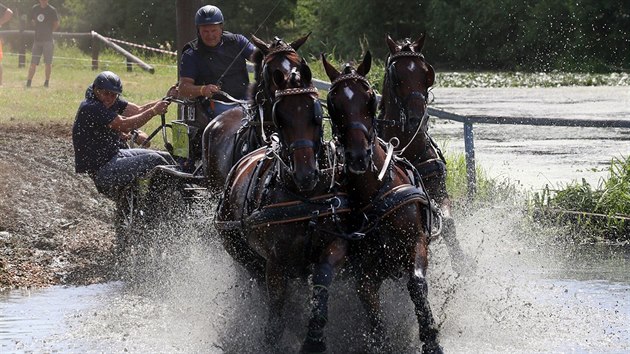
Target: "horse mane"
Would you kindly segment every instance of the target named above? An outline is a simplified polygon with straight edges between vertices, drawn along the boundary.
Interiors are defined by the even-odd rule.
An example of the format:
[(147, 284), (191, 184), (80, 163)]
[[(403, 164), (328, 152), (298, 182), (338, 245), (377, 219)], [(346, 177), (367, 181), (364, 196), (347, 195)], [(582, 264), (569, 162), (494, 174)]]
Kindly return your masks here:
[(352, 63), (345, 63), (342, 70), (342, 74), (345, 75), (355, 73), (356, 71), (351, 64)]
[(396, 43), (401, 47), (401, 50), (399, 51), (404, 51), (415, 52), (415, 51), (412, 46), (413, 42), (412, 42), (411, 38), (405, 38), (400, 40)]

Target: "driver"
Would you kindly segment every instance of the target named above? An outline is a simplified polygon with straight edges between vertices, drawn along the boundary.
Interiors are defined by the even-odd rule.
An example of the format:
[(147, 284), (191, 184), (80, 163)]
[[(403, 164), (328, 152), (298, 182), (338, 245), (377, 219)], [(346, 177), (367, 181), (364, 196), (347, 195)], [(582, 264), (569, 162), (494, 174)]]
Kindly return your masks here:
[(205, 108), (210, 119), (235, 106), (224, 104), (230, 101), (221, 94), (217, 94), (220, 90), (239, 100), (247, 99), (249, 80), (246, 63), (255, 49), (253, 45), (247, 38), (240, 34), (234, 34), (223, 30), (224, 18), (220, 9), (212, 5), (207, 5), (198, 9), (195, 16), (195, 23), (197, 27), (197, 38), (185, 45), (181, 59), (180, 68), (179, 93), (181, 97), (191, 98), (196, 97), (213, 97)]
[(120, 97), (122, 90), (122, 83), (118, 75), (110, 71), (105, 71), (98, 74), (92, 84), (86, 90), (85, 99), (81, 102), (73, 125), (72, 134), (75, 157), (75, 172), (86, 173), (93, 179), (98, 191), (114, 198), (116, 190), (129, 184), (156, 166), (174, 164), (171, 157), (166, 153), (143, 148), (127, 148), (127, 141), (133, 137), (135, 143), (142, 144), (148, 136), (136, 130), (144, 125), (154, 116), (166, 113), (169, 102), (161, 100), (153, 101), (141, 106), (128, 102)]

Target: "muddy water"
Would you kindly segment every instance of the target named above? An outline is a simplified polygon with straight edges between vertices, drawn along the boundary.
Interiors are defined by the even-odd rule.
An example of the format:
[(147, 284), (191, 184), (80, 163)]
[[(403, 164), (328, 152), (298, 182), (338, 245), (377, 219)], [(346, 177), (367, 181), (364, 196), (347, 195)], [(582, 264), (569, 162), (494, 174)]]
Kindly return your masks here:
[[(454, 276), (445, 247), (441, 241), (432, 244), (429, 276), (432, 308), (441, 329), (441, 340), (447, 352), (509, 352), (514, 353), (551, 352), (630, 353), (630, 252), (627, 245), (605, 246), (553, 244), (555, 231), (534, 229), (525, 222), (519, 211), (504, 205), (458, 214), (457, 225), (463, 250), (475, 260), (476, 268), (465, 276)], [(0, 353), (27, 352), (191, 352), (224, 353), (260, 352), (266, 315), (263, 293), (222, 250), (208, 225), (183, 224), (165, 226), (162, 232), (171, 238), (156, 243), (149, 254), (128, 259), (120, 263), (120, 281), (84, 287), (57, 287), (34, 291), (16, 291), (0, 294)], [(583, 177), (595, 181), (612, 155), (630, 153), (628, 132), (602, 129), (475, 126), (478, 163), (490, 173), (519, 181), (526, 188)], [(464, 91), (436, 89), (436, 102), (443, 98), (442, 108), (476, 115), (495, 98), (495, 111), (511, 110), (503, 94), (519, 97), (521, 114), (534, 106), (524, 96), (548, 100), (555, 111), (557, 105), (582, 105), (579, 110), (616, 118), (628, 112), (628, 91), (593, 91), (592, 104), (571, 103), (566, 97), (581, 97), (582, 90), (570, 91), (564, 96), (554, 95), (552, 90), (508, 91), (496, 90)], [(329, 325), (327, 331), (331, 353), (365, 352), (365, 319), (349, 280), (338, 280), (332, 288)], [(417, 328), (404, 283), (388, 282), (382, 291), (392, 353), (414, 353), (418, 351)], [(278, 346), (280, 352), (296, 352), (304, 335), (308, 303), (304, 284), (295, 283), (287, 308), (289, 327)], [(445, 150), (461, 148), (461, 124), (438, 122), (432, 128), (446, 143)], [(617, 104), (604, 104), (610, 97), (623, 97)], [(604, 111), (604, 107), (620, 107), (621, 112)], [(585, 148), (596, 150), (597, 154), (584, 153)], [(529, 115), (541, 113), (537, 108)]]
[[(430, 292), (433, 309), (441, 329), (442, 344), (450, 352), (567, 352), (614, 353), (630, 351), (630, 254), (626, 247), (575, 245), (569, 247), (550, 244), (543, 230), (533, 230), (524, 223), (518, 212), (507, 207), (492, 207), (459, 216), (458, 225), (463, 248), (475, 260), (476, 268), (467, 276), (454, 276), (445, 247), (439, 240), (431, 246)], [(258, 352), (261, 348), (265, 315), (263, 294), (226, 255), (215, 240), (206, 239), (183, 225), (173, 232), (177, 240), (150, 256), (136, 258), (127, 264), (122, 281), (84, 287), (58, 287), (30, 292), (14, 291), (3, 294), (0, 300), (0, 352), (209, 352), (213, 353)], [(333, 287), (330, 319), (327, 333), (332, 353), (363, 352), (367, 349), (364, 338), (366, 326), (364, 315), (352, 290), (351, 280), (339, 280)], [(417, 327), (404, 282), (389, 282), (382, 291), (391, 344), (390, 352), (416, 353), (419, 345), (416, 333)], [(304, 332), (308, 302), (304, 285), (297, 283), (292, 285), (292, 295), (287, 306), (289, 327), (278, 347), (283, 352), (296, 352)]]
[[(630, 156), (630, 128), (614, 128), (544, 127), (537, 126), (476, 124), (474, 128), (474, 137), (476, 164), (494, 178), (508, 180), (526, 189), (539, 189), (548, 184), (552, 187), (584, 179), (596, 187), (601, 178), (607, 177), (611, 159)], [(558, 88), (480, 88), (472, 89), (450, 88), (437, 88), (433, 91), (435, 108), (462, 115), (475, 115), (587, 119), (619, 119), (630, 120), (630, 87), (562, 87)], [(442, 120), (432, 123), (431, 132), (446, 153), (463, 153), (463, 123)]]

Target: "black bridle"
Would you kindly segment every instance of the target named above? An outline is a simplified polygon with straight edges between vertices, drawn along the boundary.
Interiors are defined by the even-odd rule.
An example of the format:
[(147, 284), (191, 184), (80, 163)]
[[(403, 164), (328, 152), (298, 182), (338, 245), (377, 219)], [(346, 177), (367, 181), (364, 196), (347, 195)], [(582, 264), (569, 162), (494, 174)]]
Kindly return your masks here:
[[(386, 74), (387, 90), (399, 112), (398, 119), (394, 118), (395, 123), (400, 125), (403, 132), (408, 128), (415, 129), (411, 127), (407, 127), (408, 123), (409, 109), (409, 102), (414, 99), (419, 99), (423, 101), (424, 105), (424, 112), (420, 123), (421, 127), (427, 121), (428, 115), (427, 107), (428, 101), (428, 89), (424, 92), (418, 90), (414, 90), (404, 97), (399, 97), (396, 92), (396, 87), (401, 84), (397, 74), (395, 64), (397, 58), (406, 57), (420, 58), (420, 60), (424, 62), (424, 55), (418, 52), (406, 51), (402, 51), (391, 55), (388, 59), (386, 67)], [(381, 116), (378, 122), (384, 122)], [(384, 115), (384, 111), (380, 115)]]
[(275, 101), (274, 91), (271, 90), (272, 80), (269, 72), (268, 63), (278, 56), (275, 54), (284, 53), (297, 53), (294, 48), (284, 42), (281, 38), (275, 37), (272, 48), (264, 56), (262, 60), (262, 66), (255, 96), (254, 101), (258, 107), (257, 112), (261, 127), (261, 136), (263, 141), (267, 141), (267, 136), (265, 135), (264, 126), (265, 111), (272, 108)]
[[(281, 142), (280, 147), (283, 151), (283, 155), (287, 157), (288, 163), (281, 158), (279, 160), (283, 162), (289, 173), (293, 174), (295, 170), (292, 157), (297, 150), (308, 148), (313, 149), (316, 159), (320, 152), (323, 138), (323, 124), (322, 126), (323, 112), (318, 97), (318, 89), (312, 86), (305, 88), (292, 88), (281, 90), (276, 90), (272, 111), (272, 118)], [(276, 107), (284, 97), (295, 95), (307, 95), (311, 97), (313, 101), (314, 109), (313, 120), (314, 124), (318, 126), (319, 130), (318, 138), (316, 140), (302, 139), (297, 140), (288, 145), (285, 144), (285, 138), (283, 135), (281, 127), (277, 119)]]
[[(368, 110), (370, 111), (370, 117), (371, 127), (369, 130), (364, 123), (355, 121), (349, 123), (345, 130), (359, 130), (363, 132), (368, 142), (369, 148), (367, 152), (368, 158), (372, 158), (375, 141), (377, 134), (375, 123), (376, 101), (376, 95), (370, 84), (365, 77), (355, 73), (341, 74), (332, 82), (327, 99), (328, 112), (331, 117), (342, 118), (337, 116), (339, 112), (335, 107), (333, 100), (334, 92), (338, 85), (342, 82), (352, 80), (362, 83), (366, 88), (370, 98)], [(339, 132), (337, 126), (334, 124), (332, 125), (333, 135), (340, 137), (344, 134)]]

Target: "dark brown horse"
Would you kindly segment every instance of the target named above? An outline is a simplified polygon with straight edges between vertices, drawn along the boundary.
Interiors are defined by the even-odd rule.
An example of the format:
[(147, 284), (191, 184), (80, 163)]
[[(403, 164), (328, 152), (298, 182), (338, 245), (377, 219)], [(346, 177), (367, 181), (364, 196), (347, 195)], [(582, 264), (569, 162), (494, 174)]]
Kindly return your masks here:
[(400, 142), (398, 153), (412, 163), (421, 175), (429, 196), (438, 204), (442, 214), (442, 234), (452, 259), (452, 263), (456, 271), (460, 273), (467, 271), (467, 267), (472, 266), (462, 251), (456, 236), (455, 224), (451, 212), (452, 205), (446, 187), (446, 162), (438, 146), (428, 133), (428, 90), (435, 82), (435, 73), (433, 68), (426, 60), (421, 51), (425, 41), (424, 34), (414, 42), (408, 39), (395, 42), (388, 34), (386, 40), (390, 53), (387, 59), (382, 91), (382, 98), (379, 105), (380, 113), (378, 118), (379, 136), (388, 141), (393, 138), (398, 138)]
[(301, 59), (296, 51), (307, 39), (309, 34), (289, 44), (277, 38), (269, 44), (252, 35), (252, 42), (258, 49), (253, 55), (255, 67), (255, 80), (253, 94), (254, 104), (250, 107), (238, 107), (227, 111), (213, 119), (204, 130), (204, 173), (208, 180), (208, 185), (215, 190), (222, 190), (228, 174), (233, 165), (242, 157), (266, 143), (265, 139), (275, 131), (271, 119), (272, 104), (277, 86), (271, 79), (277, 70), (287, 79), (292, 70), (299, 68), (301, 64)]
[(317, 95), (317, 89), (312, 86), (310, 69), (304, 61), (298, 68), (292, 70), (287, 79), (281, 69), (274, 70), (269, 78), (279, 88), (274, 94), (272, 116), (278, 134), (269, 147), (259, 149), (243, 157), (232, 169), (227, 179), (225, 191), (217, 211), (215, 224), (225, 247), (232, 257), (246, 267), (253, 276), (264, 280), (268, 289), (269, 315), (266, 330), (267, 341), (271, 346), (279, 341), (285, 327), (282, 312), (287, 294), (287, 281), (292, 278), (303, 278), (312, 273), (313, 291), (313, 306), (303, 350), (307, 352), (318, 351), (325, 346), (323, 330), (327, 320), (328, 288), (338, 268), (344, 260), (347, 241), (336, 233), (349, 211), (347, 196), (330, 189), (335, 168), (322, 169), (323, 140), (322, 111)]
[(365, 78), (371, 67), (371, 56), (368, 51), (356, 70), (347, 64), (341, 73), (322, 57), (325, 70), (332, 83), (328, 95), (328, 108), (334, 133), (343, 151), (345, 169), (347, 173), (347, 191), (351, 199), (353, 208), (360, 210), (365, 222), (362, 229), (367, 231), (366, 238), (350, 243), (350, 261), (359, 268), (358, 294), (368, 313), (375, 342), (380, 343), (384, 335), (383, 322), (379, 296), (379, 290), (385, 279), (404, 275), (408, 277), (407, 287), (414, 306), (419, 326), (419, 337), (423, 343), (423, 353), (438, 353), (442, 351), (438, 339), (438, 331), (428, 302), (428, 285), (425, 277), (428, 264), (428, 247), (430, 235), (430, 212), (429, 201), (419, 178), (409, 164), (392, 158), (391, 145), (389, 151), (377, 139), (375, 123), (376, 105), (376, 95)]

